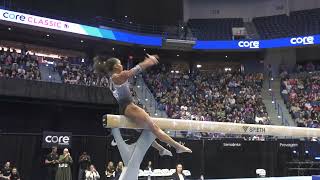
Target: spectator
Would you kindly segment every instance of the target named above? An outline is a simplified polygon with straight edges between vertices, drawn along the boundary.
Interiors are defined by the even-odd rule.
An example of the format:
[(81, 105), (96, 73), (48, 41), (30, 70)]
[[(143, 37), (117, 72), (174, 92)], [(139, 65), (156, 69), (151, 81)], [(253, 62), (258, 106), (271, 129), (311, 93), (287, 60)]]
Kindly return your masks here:
[(115, 176), (115, 174), (114, 165), (112, 161), (110, 161), (107, 166), (105, 173), (105, 177), (104, 180), (113, 180)]
[(9, 161), (7, 162), (6, 162), (3, 168), (2, 170), (1, 168), (1, 172), (0, 174), (2, 174), (2, 179), (6, 180), (10, 180), (11, 173), (12, 169), (11, 167), (11, 163)]
[(85, 176), (85, 169), (86, 171), (89, 167), (91, 163), (91, 159), (89, 155), (85, 152), (83, 152), (81, 156), (79, 158), (79, 167), (78, 180), (83, 180)]
[(18, 169), (14, 167), (12, 170), (10, 177), (10, 180), (20, 180), (20, 176), (17, 170)]
[(53, 148), (52, 146), (52, 151), (46, 156), (45, 160), (45, 164), (47, 169), (46, 180), (55, 180), (56, 170), (57, 172), (58, 158), (59, 158), (57, 152), (57, 148), (55, 145)]
[(71, 169), (70, 165), (71, 165), (73, 161), (70, 154), (68, 149), (66, 147), (63, 151), (63, 155), (60, 155), (59, 158), (59, 164), (55, 179), (56, 180), (72, 180), (72, 176)]
[(174, 180), (185, 180), (186, 178), (184, 174), (183, 173), (183, 168), (182, 164), (178, 164), (176, 167), (176, 172), (172, 175), (173, 179)]
[(115, 176), (115, 180), (118, 180), (119, 179), (122, 172), (124, 165), (123, 167), (123, 162), (121, 161), (119, 161), (117, 166), (116, 169)]
[[(146, 168), (144, 169), (150, 172), (154, 171), (153, 170), (152, 163), (151, 161), (148, 161), (148, 164)], [(148, 175), (147, 180), (153, 180), (154, 178), (149, 176)]]
[(145, 169), (145, 170), (152, 171), (153, 171), (152, 162), (150, 161), (148, 161), (148, 165)]
[(89, 170), (87, 170), (85, 171), (85, 175), (86, 179), (84, 180), (99, 180), (100, 178), (100, 174), (99, 176), (98, 170), (97, 172), (94, 166), (95, 165), (90, 165)]

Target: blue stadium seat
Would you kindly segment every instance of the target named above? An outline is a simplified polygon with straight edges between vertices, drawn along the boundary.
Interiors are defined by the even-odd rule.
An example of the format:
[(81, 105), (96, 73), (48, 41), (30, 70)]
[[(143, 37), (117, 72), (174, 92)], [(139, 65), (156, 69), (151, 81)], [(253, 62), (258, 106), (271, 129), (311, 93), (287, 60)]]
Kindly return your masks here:
[(190, 19), (188, 22), (188, 26), (191, 30), (194, 36), (198, 38), (200, 40), (231, 40), (232, 38), (232, 27), (242, 27), (244, 26), (243, 19), (239, 18), (227, 18), (225, 19)]
[(261, 38), (265, 39), (285, 37), (296, 36), (303, 36), (316, 34), (320, 33), (320, 24), (319, 26), (320, 18), (320, 9), (314, 9), (310, 10), (307, 10), (291, 12), (289, 16), (285, 15), (286, 14), (280, 15), (254, 18), (253, 21)]

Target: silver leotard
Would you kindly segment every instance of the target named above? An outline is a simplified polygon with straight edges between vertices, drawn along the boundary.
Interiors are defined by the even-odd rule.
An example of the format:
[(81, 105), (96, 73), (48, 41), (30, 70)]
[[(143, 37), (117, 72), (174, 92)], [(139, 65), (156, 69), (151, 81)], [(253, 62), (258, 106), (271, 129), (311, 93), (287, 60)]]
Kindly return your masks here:
[(120, 112), (120, 114), (124, 114), (124, 112), (126, 108), (133, 100), (132, 95), (130, 89), (130, 83), (127, 81), (120, 85), (116, 85), (110, 78), (110, 88), (114, 96), (117, 100), (119, 104)]

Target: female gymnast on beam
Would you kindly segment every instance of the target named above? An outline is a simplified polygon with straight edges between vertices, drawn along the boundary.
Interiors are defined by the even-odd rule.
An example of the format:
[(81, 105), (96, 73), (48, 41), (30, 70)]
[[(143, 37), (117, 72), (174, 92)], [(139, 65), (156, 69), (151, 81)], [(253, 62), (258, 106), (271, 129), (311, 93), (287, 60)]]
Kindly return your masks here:
[[(170, 145), (175, 148), (177, 153), (182, 153), (186, 152), (189, 153), (193, 153), (190, 149), (182, 145), (174, 140), (163, 131), (155, 124), (147, 113), (141, 108), (133, 103), (133, 99), (130, 91), (128, 79), (134, 76), (150, 67), (155, 65), (159, 63), (158, 60), (159, 57), (156, 55), (151, 55), (147, 54), (147, 56), (144, 61), (140, 63), (133, 68), (129, 70), (124, 70), (120, 60), (116, 58), (109, 58), (98, 56), (94, 58), (94, 68), (96, 72), (101, 73), (108, 73), (110, 76), (110, 84), (114, 86), (113, 89), (113, 93), (119, 104), (120, 114), (124, 115), (130, 119), (134, 120), (137, 123), (147, 127), (156, 135), (158, 139)], [(155, 141), (152, 146), (159, 150), (160, 155), (172, 155), (170, 151), (169, 152)]]

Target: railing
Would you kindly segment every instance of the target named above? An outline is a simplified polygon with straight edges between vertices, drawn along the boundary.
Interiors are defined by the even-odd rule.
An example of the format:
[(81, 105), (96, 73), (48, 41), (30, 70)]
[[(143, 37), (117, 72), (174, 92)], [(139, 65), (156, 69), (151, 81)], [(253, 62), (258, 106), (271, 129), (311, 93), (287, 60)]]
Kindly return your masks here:
[(277, 112), (277, 117), (280, 119), (281, 118), (282, 125), (289, 126), (290, 126), (289, 121), (288, 123), (288, 119), (284, 118), (283, 113), (284, 115), (283, 111), (282, 106), (280, 106), (279, 102), (281, 101), (279, 100), (275, 97), (275, 96), (273, 91), (271, 87), (271, 83), (273, 80), (272, 76), (271, 78), (268, 78), (268, 84), (270, 95), (272, 98), (272, 102), (274, 105), (274, 107)]
[(167, 113), (166, 115), (165, 110), (161, 110), (159, 105), (157, 101), (154, 98), (153, 94), (150, 90), (146, 85), (144, 82), (142, 77), (141, 76), (137, 76), (139, 77), (136, 77), (136, 81), (135, 84), (138, 90), (142, 96), (139, 98), (141, 98), (140, 100), (144, 105), (149, 106), (149, 107), (151, 110), (152, 111), (148, 113), (154, 114), (155, 116), (166, 117), (167, 117)]

